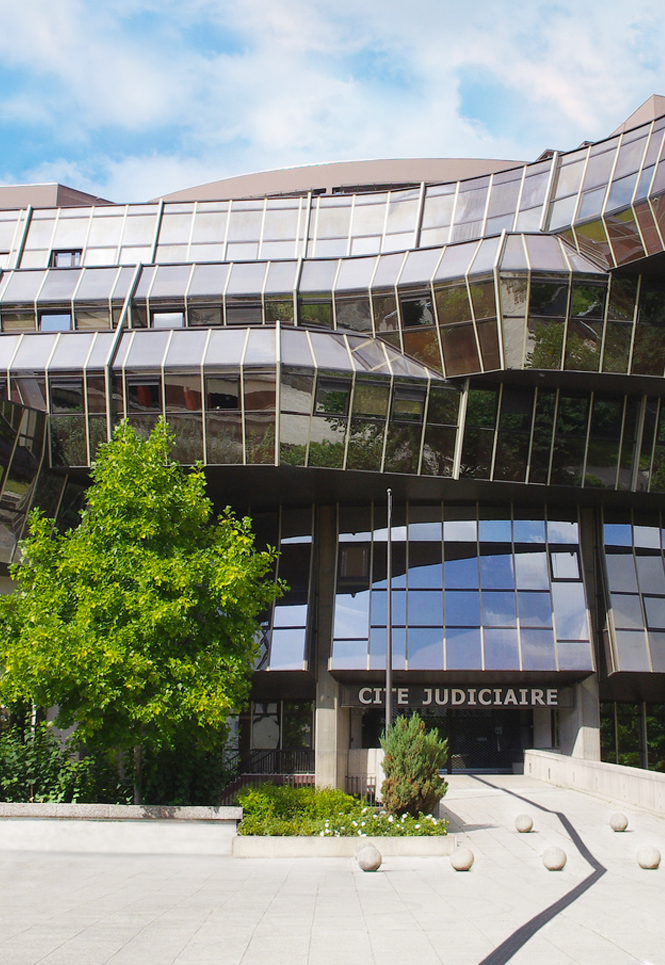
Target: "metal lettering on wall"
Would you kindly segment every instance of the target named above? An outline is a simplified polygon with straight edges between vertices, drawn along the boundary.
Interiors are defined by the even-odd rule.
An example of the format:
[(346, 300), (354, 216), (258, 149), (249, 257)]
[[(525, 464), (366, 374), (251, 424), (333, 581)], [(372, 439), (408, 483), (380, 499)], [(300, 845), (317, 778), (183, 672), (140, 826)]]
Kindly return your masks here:
[[(445, 687), (397, 686), (392, 688), (394, 704), (397, 708), (504, 708), (508, 709), (545, 707), (554, 708), (569, 708), (573, 706), (573, 695), (570, 688), (524, 687)], [(343, 687), (342, 692), (342, 705), (354, 707), (382, 707), (385, 702), (385, 688), (378, 686), (364, 686), (359, 688)]]

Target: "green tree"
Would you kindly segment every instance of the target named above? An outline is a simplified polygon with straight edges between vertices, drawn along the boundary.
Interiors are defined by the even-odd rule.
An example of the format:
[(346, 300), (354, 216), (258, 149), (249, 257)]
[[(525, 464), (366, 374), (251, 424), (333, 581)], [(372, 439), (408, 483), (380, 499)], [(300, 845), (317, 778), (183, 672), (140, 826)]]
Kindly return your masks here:
[(258, 628), (256, 617), (281, 590), (269, 577), (274, 565), (274, 551), (257, 552), (249, 519), (237, 520), (228, 510), (215, 520), (201, 468), (186, 472), (168, 456), (174, 441), (163, 419), (145, 441), (125, 422), (118, 427), (111, 442), (100, 446), (80, 526), (61, 534), (38, 511), (31, 516), (29, 536), (22, 544), (22, 562), (11, 569), (18, 591), (0, 600), (0, 701), (10, 705), (31, 703), (41, 707), (58, 706), (56, 725), (65, 728), (75, 725), (78, 744), (133, 753), (135, 800), (140, 801), (143, 748), (153, 753), (192, 742), (219, 742), (227, 718), (246, 702)]
[(428, 731), (425, 722), (417, 713), (409, 717), (399, 715), (393, 726), (381, 738), (381, 745), (384, 751), (383, 767), (385, 776), (381, 791), (385, 809), (394, 814), (408, 813), (415, 817), (421, 813), (431, 813), (447, 791), (447, 783), (439, 775), (439, 770), (445, 766), (448, 754), (448, 742), (441, 739), (436, 731)]

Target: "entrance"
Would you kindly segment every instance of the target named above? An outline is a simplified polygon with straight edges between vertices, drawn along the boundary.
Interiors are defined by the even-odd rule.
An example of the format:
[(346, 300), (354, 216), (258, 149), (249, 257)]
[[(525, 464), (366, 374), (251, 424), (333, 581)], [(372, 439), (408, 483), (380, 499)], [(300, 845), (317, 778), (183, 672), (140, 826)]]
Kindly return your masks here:
[[(523, 750), (533, 745), (532, 711), (528, 709), (518, 710), (484, 708), (460, 709), (437, 708), (419, 710), (429, 729), (437, 729), (442, 737), (448, 739), (449, 753), (447, 768), (449, 773), (462, 771), (513, 772), (513, 765), (523, 765)], [(363, 747), (377, 747), (384, 724), (383, 712), (376, 707), (363, 712), (362, 729)]]
[(532, 712), (528, 710), (460, 709), (422, 714), (428, 725), (437, 729), (442, 737), (448, 739), (449, 749), (448, 772), (468, 771), (513, 772), (513, 765), (523, 765), (523, 749), (532, 746)]

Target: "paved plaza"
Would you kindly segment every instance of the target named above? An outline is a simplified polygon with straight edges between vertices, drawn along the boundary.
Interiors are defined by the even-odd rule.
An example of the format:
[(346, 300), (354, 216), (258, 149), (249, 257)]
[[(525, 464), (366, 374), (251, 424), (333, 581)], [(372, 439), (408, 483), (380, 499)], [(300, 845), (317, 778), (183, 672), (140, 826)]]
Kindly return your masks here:
[[(496, 965), (503, 960), (522, 965), (626, 965), (630, 963), (665, 964), (665, 865), (655, 872), (639, 869), (635, 855), (642, 845), (654, 845), (665, 854), (665, 820), (576, 792), (554, 788), (521, 776), (452, 776), (445, 806), (460, 843), (473, 849), (476, 861), (469, 873), (454, 872), (448, 858), (386, 858), (378, 874), (361, 873), (354, 859), (235, 859), (228, 857), (56, 854), (0, 852), (0, 965), (213, 965), (435, 965)], [(594, 872), (554, 811), (565, 816), (592, 858), (607, 870), (572, 902), (570, 893)], [(541, 853), (550, 845), (562, 846), (569, 858), (563, 872), (547, 872), (542, 864)], [(520, 947), (523, 926), (560, 899), (562, 908)], [(611, 832), (607, 819), (619, 808), (630, 817), (628, 832)], [(513, 830), (516, 815), (527, 812), (534, 818), (534, 831), (524, 835)]]

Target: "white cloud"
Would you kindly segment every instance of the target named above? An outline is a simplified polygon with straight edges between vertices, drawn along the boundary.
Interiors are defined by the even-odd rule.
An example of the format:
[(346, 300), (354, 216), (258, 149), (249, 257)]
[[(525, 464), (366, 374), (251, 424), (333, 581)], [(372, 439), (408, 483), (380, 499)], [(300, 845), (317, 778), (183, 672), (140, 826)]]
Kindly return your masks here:
[[(408, 6), (397, 0), (324, 0), (110, 0), (102, 6), (91, 0), (30, 0), (22, 5), (1, 0), (0, 64), (0, 124), (25, 125), (26, 138), (38, 136), (47, 160), (51, 177), (99, 192), (120, 199), (153, 196), (185, 185), (251, 170), (354, 157), (453, 155), (533, 158), (543, 147), (573, 148), (580, 140), (604, 137), (652, 93), (665, 92), (665, 26), (657, 0), (636, 0), (629, 6), (617, 0), (561, 0), (554, 4), (536, 0), (467, 0), (413, 0)], [(477, 75), (487, 87), (486, 103), (465, 118), (462, 81)], [(501, 124), (491, 124), (492, 105), (509, 92), (515, 98), (514, 123), (501, 112)], [(45, 170), (32, 145), (32, 157), (22, 171)]]

